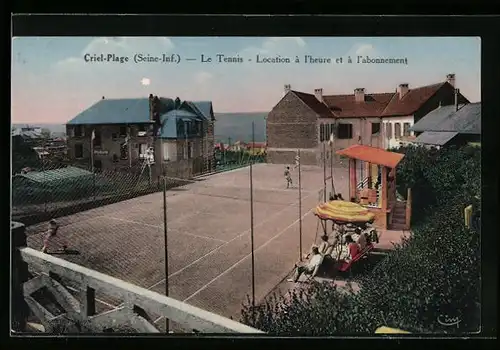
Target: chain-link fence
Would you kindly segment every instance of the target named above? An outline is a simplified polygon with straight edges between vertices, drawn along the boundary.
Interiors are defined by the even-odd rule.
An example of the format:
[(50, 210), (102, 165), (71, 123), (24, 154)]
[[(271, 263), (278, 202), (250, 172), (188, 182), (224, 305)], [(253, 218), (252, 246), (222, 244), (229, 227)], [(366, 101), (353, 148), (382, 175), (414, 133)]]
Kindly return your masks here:
[(266, 155), (265, 151), (252, 150), (246, 151), (243, 150), (239, 151), (221, 151), (217, 150), (215, 153), (216, 165), (216, 171), (226, 171), (231, 170), (242, 167), (247, 166), (253, 161), (253, 164), (262, 163), (266, 163)]
[[(74, 166), (57, 165), (44, 163), (43, 167), (31, 169), (12, 176), (12, 219), (27, 224), (31, 224), (51, 218), (71, 214), (112, 203), (159, 191), (163, 188), (158, 178), (150, 177), (147, 171), (142, 171), (139, 167), (128, 169), (128, 171), (109, 171), (93, 172), (86, 169)], [(170, 188), (189, 183), (187, 179), (169, 177), (167, 186)]]
[[(131, 167), (117, 170), (93, 171), (87, 167), (83, 167), (46, 161), (31, 169), (24, 169), (12, 176), (12, 219), (29, 225), (55, 217), (67, 215), (155, 192), (161, 191), (163, 186), (158, 175), (150, 168), (137, 164)], [(260, 153), (253, 155), (249, 152), (227, 152), (224, 157), (219, 159), (215, 168), (217, 172), (227, 171), (241, 167), (248, 166), (250, 162), (257, 163), (265, 162), (265, 155)], [(180, 161), (175, 167), (166, 165), (163, 170), (167, 178), (167, 189), (191, 183), (193, 175), (201, 175), (205, 173), (200, 171), (194, 172), (195, 169), (186, 162), (185, 167)]]

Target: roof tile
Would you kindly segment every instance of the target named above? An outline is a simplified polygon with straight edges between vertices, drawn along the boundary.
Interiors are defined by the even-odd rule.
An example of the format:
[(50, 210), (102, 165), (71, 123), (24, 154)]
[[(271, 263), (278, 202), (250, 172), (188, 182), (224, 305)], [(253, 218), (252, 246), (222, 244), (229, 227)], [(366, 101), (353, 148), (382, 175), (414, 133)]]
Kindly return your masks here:
[(320, 102), (314, 95), (302, 92), (292, 90), (293, 93), (300, 99), (310, 108), (321, 117), (325, 118), (329, 118), (334, 117), (333, 113), (329, 110), (328, 106), (323, 103)]
[(403, 159), (404, 155), (400, 153), (392, 152), (379, 148), (357, 144), (341, 150), (337, 151), (336, 154), (342, 155), (351, 158), (385, 166), (391, 168), (395, 168), (399, 162)]
[(400, 100), (398, 92), (365, 94), (365, 102), (355, 102), (355, 94), (341, 95), (324, 95), (324, 103), (319, 102), (317, 98), (313, 95), (293, 90), (293, 93), (297, 96), (316, 113), (320, 116), (325, 118), (332, 117), (346, 118), (353, 117), (377, 117), (407, 115), (413, 114), (441, 88), (450, 83), (444, 82), (410, 89)]

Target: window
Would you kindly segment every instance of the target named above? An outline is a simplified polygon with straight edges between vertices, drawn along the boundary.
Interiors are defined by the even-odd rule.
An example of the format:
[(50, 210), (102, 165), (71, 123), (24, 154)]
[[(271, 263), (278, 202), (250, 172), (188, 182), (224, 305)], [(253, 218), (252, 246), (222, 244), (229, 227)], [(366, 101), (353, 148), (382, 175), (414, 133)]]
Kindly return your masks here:
[(371, 123), (371, 134), (374, 135), (378, 134), (380, 133), (380, 129), (381, 125), (380, 123)]
[(84, 129), (82, 125), (78, 125), (74, 127), (74, 136), (76, 137), (80, 137), (84, 136)]
[(127, 135), (127, 128), (126, 126), (122, 126), (120, 127), (119, 136), (122, 137), (126, 137)]
[(142, 143), (140, 144), (139, 145), (139, 154), (142, 155), (146, 154), (147, 148), (148, 150), (147, 144)]
[(400, 123), (395, 123), (394, 128), (394, 134), (395, 134), (394, 136), (396, 139), (401, 137), (401, 127)]
[(75, 158), (79, 159), (82, 158), (83, 158), (83, 145), (81, 144), (75, 144)]
[(194, 154), (194, 150), (192, 142), (188, 142), (187, 145), (187, 157), (185, 158), (189, 159), (193, 158)]
[(147, 125), (143, 124), (141, 124), (137, 126), (137, 135), (138, 137), (142, 137), (147, 136)]
[(125, 160), (129, 159), (128, 158), (128, 145), (124, 143), (120, 145), (120, 159)]
[(100, 160), (94, 160), (94, 170), (98, 172), (100, 172), (102, 169), (102, 161)]
[(353, 135), (352, 128), (352, 124), (346, 124), (340, 123), (338, 126), (338, 138), (341, 139), (352, 139)]
[(403, 126), (403, 135), (406, 136), (410, 136), (410, 123), (404, 123)]
[(163, 160), (166, 161), (170, 159), (169, 156), (169, 146), (168, 148), (169, 144), (168, 143), (164, 143), (162, 144), (163, 150)]
[(329, 140), (330, 134), (330, 129), (331, 129), (329, 124), (326, 124), (325, 127), (325, 141), (328, 140)]
[(93, 146), (96, 147), (100, 147), (102, 143), (101, 133), (100, 130), (96, 130), (98, 129), (94, 130), (94, 135)]
[(320, 142), (326, 141), (325, 140), (325, 124), (320, 124)]
[(392, 138), (392, 123), (387, 123), (385, 124), (386, 128), (386, 137), (388, 138)]

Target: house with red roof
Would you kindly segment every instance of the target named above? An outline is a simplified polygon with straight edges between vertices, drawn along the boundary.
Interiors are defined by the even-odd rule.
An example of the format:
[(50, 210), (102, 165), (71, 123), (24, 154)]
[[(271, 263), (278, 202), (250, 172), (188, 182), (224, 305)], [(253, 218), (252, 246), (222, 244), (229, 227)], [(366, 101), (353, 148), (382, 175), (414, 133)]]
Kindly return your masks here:
[(387, 149), (398, 146), (415, 137), (414, 132), (409, 129), (424, 116), (440, 106), (470, 103), (455, 86), (455, 74), (448, 74), (443, 82), (412, 88), (407, 83), (399, 84), (393, 92), (369, 93), (363, 88), (356, 88), (352, 94), (342, 95), (324, 95), (322, 89), (315, 89), (313, 94), (292, 90), (290, 85), (285, 85), (285, 94), (268, 115), (266, 122), (267, 148), (267, 161), (271, 163), (284, 164), (293, 164), (297, 149), (301, 150), (301, 164), (321, 165), (324, 151), (327, 158), (336, 151), (356, 144), (360, 144)]

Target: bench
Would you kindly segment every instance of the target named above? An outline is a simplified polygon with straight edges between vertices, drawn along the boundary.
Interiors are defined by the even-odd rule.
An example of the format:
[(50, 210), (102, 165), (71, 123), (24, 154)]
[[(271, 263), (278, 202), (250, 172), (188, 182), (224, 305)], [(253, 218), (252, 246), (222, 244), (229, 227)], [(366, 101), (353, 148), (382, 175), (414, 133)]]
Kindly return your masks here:
[(345, 272), (349, 270), (354, 263), (355, 263), (367, 255), (374, 248), (373, 244), (369, 244), (360, 252), (352, 259), (347, 262), (345, 262), (337, 269), (341, 272)]

